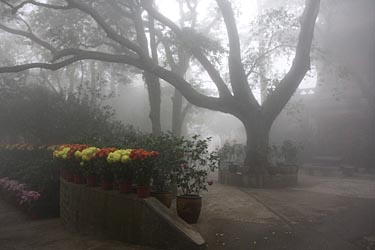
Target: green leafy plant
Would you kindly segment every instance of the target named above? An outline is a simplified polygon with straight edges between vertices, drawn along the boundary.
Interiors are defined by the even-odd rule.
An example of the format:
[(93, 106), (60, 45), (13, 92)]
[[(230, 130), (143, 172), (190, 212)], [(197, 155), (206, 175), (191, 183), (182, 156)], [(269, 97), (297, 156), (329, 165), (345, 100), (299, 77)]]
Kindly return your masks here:
[(145, 148), (155, 150), (160, 153), (159, 157), (153, 162), (154, 168), (152, 175), (153, 185), (153, 190), (156, 192), (163, 192), (170, 191), (171, 187), (176, 181), (176, 174), (184, 160), (183, 159), (183, 145), (184, 141), (182, 138), (178, 138), (174, 136), (170, 133), (164, 133), (163, 135), (157, 136), (150, 135), (144, 138), (143, 144)]
[(130, 149), (120, 149), (112, 152), (108, 154), (108, 156), (106, 160), (112, 167), (113, 172), (117, 180), (122, 181), (132, 181), (134, 177), (135, 173), (134, 164), (131, 160), (130, 155), (132, 150)]
[(227, 142), (223, 145), (223, 146), (218, 152), (218, 154), (220, 161), (231, 162), (243, 162), (245, 158), (246, 152), (246, 146), (242, 144), (231, 144)]
[(270, 159), (272, 165), (282, 166), (285, 165), (296, 165), (298, 162), (298, 154), (300, 150), (300, 147), (290, 140), (286, 140), (280, 145), (272, 145), (269, 149), (269, 161)]
[(215, 170), (218, 166), (218, 157), (216, 151), (212, 152), (208, 152), (208, 143), (212, 138), (200, 139), (200, 135), (194, 135), (191, 140), (184, 140), (183, 148), (184, 152), (184, 161), (181, 165), (179, 170), (177, 174), (177, 183), (183, 195), (199, 195), (202, 190), (207, 190), (207, 186), (213, 183), (207, 180), (209, 173)]

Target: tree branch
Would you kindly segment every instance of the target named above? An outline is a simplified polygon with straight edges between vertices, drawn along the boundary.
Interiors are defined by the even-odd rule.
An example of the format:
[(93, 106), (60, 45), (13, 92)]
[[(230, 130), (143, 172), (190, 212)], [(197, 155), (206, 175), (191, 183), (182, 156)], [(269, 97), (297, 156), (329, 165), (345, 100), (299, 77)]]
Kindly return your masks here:
[[(221, 97), (230, 97), (232, 96), (229, 90), (219, 73), (207, 58), (201, 51), (198, 47), (192, 45), (191, 48), (192, 53), (202, 65), (205, 69), (217, 87)], [(142, 1), (143, 6), (153, 18), (157, 20), (170, 28), (177, 36), (180, 40), (184, 41), (188, 41), (190, 39), (186, 39), (186, 34), (174, 23), (169, 19), (163, 15), (147, 3), (149, 1)]]
[(23, 71), (34, 68), (39, 68), (48, 69), (54, 71), (64, 67), (78, 61), (83, 59), (81, 57), (75, 56), (60, 62), (51, 64), (47, 63), (33, 63), (11, 66), (0, 67), (0, 73), (15, 73)]
[(87, 4), (81, 1), (77, 0), (65, 0), (68, 1), (68, 2), (71, 7), (78, 9), (92, 17), (104, 31), (107, 35), (109, 38), (137, 53), (140, 57), (145, 57), (144, 52), (138, 45), (120, 35), (107, 24), (106, 22), (100, 15), (97, 11)]
[(293, 46), (294, 48), (297, 47), (293, 45), (281, 44), (282, 45), (278, 45), (266, 51), (257, 58), (255, 60), (246, 74), (246, 77), (249, 77), (250, 74), (254, 72), (254, 70), (257, 66), (259, 62), (260, 61), (266, 57), (268, 55), (274, 51), (280, 48), (284, 47), (288, 47), (292, 48)]
[(30, 4), (37, 6), (53, 9), (64, 10), (71, 9), (71, 8), (68, 3), (68, 5), (53, 5), (39, 2), (31, 0), (25, 1), (15, 6), (14, 6), (10, 4), (6, 1), (4, 0), (2, 0), (0, 1), (6, 4), (10, 7), (12, 8), (12, 12), (13, 14), (17, 13), (19, 9), (23, 8), (25, 5)]
[(229, 41), (229, 47), (230, 47), (228, 60), (229, 66), (229, 73), (234, 96), (237, 96), (241, 101), (245, 102), (249, 102), (250, 105), (255, 108), (259, 108), (259, 105), (252, 92), (249, 85), (243, 65), (241, 59), (241, 49), (238, 31), (233, 12), (231, 5), (227, 0), (216, 0), (217, 3), (222, 13), (226, 27), (227, 32)]
[(227, 113), (233, 113), (233, 111), (228, 108), (227, 105), (223, 105), (223, 101), (219, 98), (206, 96), (200, 93), (196, 90), (186, 81), (182, 77), (175, 73), (160, 66), (154, 64), (152, 60), (150, 59), (146, 61), (143, 59), (130, 55), (117, 55), (104, 53), (100, 52), (79, 50), (80, 49), (66, 49), (64, 54), (67, 56), (69, 51), (73, 57), (56, 63), (34, 63), (5, 67), (0, 67), (0, 73), (14, 73), (23, 71), (34, 68), (42, 68), (52, 70), (54, 71), (64, 67), (75, 62), (83, 60), (95, 60), (114, 63), (127, 64), (156, 75), (168, 82), (181, 92), (188, 101), (197, 106), (204, 108)]
[(262, 110), (263, 115), (267, 118), (268, 122), (272, 124), (272, 123), (285, 106), (303, 79), (306, 73), (310, 68), (310, 50), (311, 50), (316, 20), (319, 10), (320, 4), (320, 0), (306, 0), (306, 6), (302, 17), (301, 28), (296, 49), (296, 54), (291, 67), (289, 71), (281, 81), (274, 91), (266, 100), (263, 105)]
[(29, 39), (39, 45), (45, 48), (55, 55), (57, 54), (57, 51), (53, 46), (34, 35), (34, 33), (30, 32), (26, 32), (21, 30), (17, 30), (12, 28), (10, 28), (4, 25), (0, 24), (0, 29), (1, 29), (9, 33), (10, 33), (28, 38)]

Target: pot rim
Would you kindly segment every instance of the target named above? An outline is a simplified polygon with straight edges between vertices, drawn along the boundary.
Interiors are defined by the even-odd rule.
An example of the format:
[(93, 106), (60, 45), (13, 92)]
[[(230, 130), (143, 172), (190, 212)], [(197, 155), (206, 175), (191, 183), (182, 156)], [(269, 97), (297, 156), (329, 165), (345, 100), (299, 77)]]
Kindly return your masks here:
[(172, 194), (172, 191), (151, 191), (151, 194)]
[(203, 197), (199, 195), (177, 195), (177, 198), (193, 199), (200, 199)]

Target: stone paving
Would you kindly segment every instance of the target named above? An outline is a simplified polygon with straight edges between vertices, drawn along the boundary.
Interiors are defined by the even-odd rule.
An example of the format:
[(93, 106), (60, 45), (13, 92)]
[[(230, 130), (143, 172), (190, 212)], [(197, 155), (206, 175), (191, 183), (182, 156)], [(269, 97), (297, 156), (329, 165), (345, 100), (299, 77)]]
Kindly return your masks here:
[(208, 242), (209, 249), (276, 249), (301, 250), (307, 249), (314, 250), (345, 250), (374, 249), (372, 239), (375, 234), (375, 182), (373, 176), (365, 176), (349, 178), (311, 176), (299, 175), (299, 187), (280, 189), (254, 189), (230, 187), (218, 184), (213, 185), (209, 192), (204, 195), (204, 205), (200, 221), (196, 226)]
[(366, 176), (364, 175), (356, 177), (329, 177), (300, 175), (299, 178), (300, 186), (293, 189), (300, 190), (321, 193), (326, 194), (330, 194), (348, 197), (355, 198), (362, 198), (375, 199), (375, 180), (374, 176)]
[[(227, 186), (216, 183), (210, 187), (209, 192), (203, 194), (203, 206), (199, 223), (194, 226), (203, 236), (207, 241), (209, 250), (226, 249), (240, 250), (244, 249), (275, 250), (281, 249), (298, 250), (374, 250), (375, 228), (375, 181), (373, 176), (361, 176), (349, 178), (310, 176), (300, 175), (298, 187), (282, 189), (246, 189)], [(111, 249), (115, 250), (148, 249), (144, 247), (128, 245), (120, 242), (104, 241), (85, 236), (70, 233), (64, 230), (59, 219), (33, 220), (13, 207), (0, 200), (0, 250), (45, 250), (49, 249), (60, 250), (100, 250)]]

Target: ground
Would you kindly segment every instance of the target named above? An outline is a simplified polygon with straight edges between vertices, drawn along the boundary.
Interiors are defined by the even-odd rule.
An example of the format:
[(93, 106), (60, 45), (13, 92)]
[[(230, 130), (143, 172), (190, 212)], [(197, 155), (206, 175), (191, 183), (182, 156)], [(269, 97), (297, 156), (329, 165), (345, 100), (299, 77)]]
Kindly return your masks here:
[(253, 249), (324, 250), (336, 250), (375, 249), (374, 239), (375, 231), (375, 180), (370, 176), (362, 176), (349, 178), (309, 176), (299, 175), (299, 186), (295, 188), (277, 189), (244, 189), (217, 184), (208, 193), (204, 194), (204, 205), (200, 221), (196, 226), (209, 243), (209, 249)]
[[(240, 250), (244, 249), (275, 250), (283, 249), (296, 250), (375, 250), (375, 178), (370, 176), (360, 176), (348, 178), (311, 176), (299, 175), (299, 187), (282, 189), (248, 189), (226, 186), (216, 183), (210, 189), (208, 193), (203, 194), (203, 209), (198, 224), (194, 225), (201, 233), (207, 241), (209, 250), (224, 249), (233, 249)], [(71, 249), (84, 250), (98, 250), (111, 249), (116, 250), (139, 249), (149, 249), (111, 241), (102, 241), (79, 235), (72, 234), (64, 230), (58, 219), (34, 220), (0, 200), (0, 250), (46, 249), (65, 250)]]

